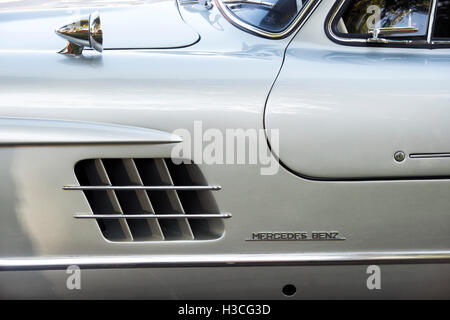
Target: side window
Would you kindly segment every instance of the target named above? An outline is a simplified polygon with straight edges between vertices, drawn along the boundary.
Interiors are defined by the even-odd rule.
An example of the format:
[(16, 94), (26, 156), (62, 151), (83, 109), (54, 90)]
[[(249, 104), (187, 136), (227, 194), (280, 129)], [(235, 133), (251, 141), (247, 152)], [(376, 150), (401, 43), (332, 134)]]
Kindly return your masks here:
[(254, 33), (267, 38), (281, 38), (290, 34), (307, 13), (318, 5), (320, 1), (316, 0), (217, 0), (216, 3), (222, 14), (226, 17), (228, 21), (240, 28), (249, 32)]
[(412, 47), (450, 47), (450, 0), (337, 0), (327, 23), (327, 33), (334, 40), (342, 44), (355, 45), (395, 46)]
[(450, 0), (438, 0), (437, 4), (434, 29), (433, 36), (433, 40), (450, 40)]
[[(359, 0), (357, 1), (351, 1), (351, 3), (342, 15), (342, 25), (344, 28), (343, 32), (347, 31), (348, 34), (367, 35), (372, 30), (378, 28), (403, 27), (416, 27), (417, 31), (413, 32), (415, 37), (425, 37), (427, 34), (428, 24), (432, 0), (385, 0), (381, 1), (373, 0)], [(398, 34), (394, 36), (400, 37), (405, 36), (402, 34)]]

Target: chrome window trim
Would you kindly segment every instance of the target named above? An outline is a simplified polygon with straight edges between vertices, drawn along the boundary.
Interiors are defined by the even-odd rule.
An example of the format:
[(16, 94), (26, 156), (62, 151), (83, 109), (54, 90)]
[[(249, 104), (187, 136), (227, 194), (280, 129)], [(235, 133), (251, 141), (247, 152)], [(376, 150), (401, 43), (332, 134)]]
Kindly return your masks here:
[[(432, 32), (429, 36), (429, 43), (433, 45), (450, 45), (450, 40), (433, 40), (432, 37)], [(433, 23), (431, 26), (430, 31), (431, 29), (431, 32), (434, 27), (434, 21), (436, 17), (437, 11), (437, 1), (439, 0), (433, 0), (434, 6), (432, 15)]]
[(301, 28), (305, 22), (309, 17), (322, 0), (311, 0), (306, 4), (287, 28), (279, 32), (271, 32), (263, 30), (245, 22), (236, 17), (227, 7), (225, 3), (220, 0), (214, 0), (219, 10), (226, 19), (232, 24), (245, 31), (253, 33), (266, 38), (274, 39), (278, 39), (286, 37), (298, 27)]
[(428, 27), (427, 43), (432, 43), (432, 32), (434, 27), (434, 23), (437, 5), (437, 0), (432, 0), (432, 6), (430, 14), (429, 22)]
[(340, 11), (345, 3), (345, 0), (340, 0), (340, 1), (339, 5), (335, 6), (334, 10), (328, 20), (327, 25), (327, 30), (329, 35), (337, 41), (339, 42), (350, 43), (358, 43), (365, 44), (367, 43), (366, 39), (358, 38), (347, 38), (341, 37), (335, 34), (332, 27), (337, 15)]
[[(428, 23), (427, 36), (427, 40), (400, 40), (386, 39), (386, 42), (382, 44), (384, 46), (392, 44), (395, 45), (417, 46), (430, 45), (443, 45), (450, 44), (450, 41), (446, 41), (432, 40), (432, 34), (431, 32), (434, 26), (435, 14), (437, 6), (437, 0), (432, 0), (432, 7), (430, 13), (430, 17)], [(330, 13), (326, 23), (326, 29), (329, 36), (338, 43), (351, 45), (352, 44), (364, 45), (367, 46), (367, 38), (348, 38), (342, 37), (336, 34), (333, 30), (333, 26), (338, 14), (341, 10), (344, 5), (349, 0), (340, 0), (339, 4), (335, 6)], [(374, 47), (374, 44), (370, 45)]]
[(28, 258), (0, 258), (0, 271), (52, 270), (63, 270), (72, 265), (76, 265), (84, 269), (111, 269), (144, 268), (218, 267), (228, 267), (289, 266), (354, 265), (375, 264), (409, 264), (450, 263), (450, 251), (394, 251), (372, 252), (351, 252), (296, 254), (206, 254), (184, 255), (162, 255), (106, 256), (79, 256)]

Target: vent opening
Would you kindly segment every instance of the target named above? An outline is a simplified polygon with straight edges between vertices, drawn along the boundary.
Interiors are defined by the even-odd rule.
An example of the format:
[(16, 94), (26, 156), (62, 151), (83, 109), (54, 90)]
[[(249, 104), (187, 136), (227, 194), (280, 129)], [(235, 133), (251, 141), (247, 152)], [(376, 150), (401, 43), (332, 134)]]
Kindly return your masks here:
[[(84, 192), (94, 214), (121, 214), (114, 192), (107, 190), (88, 190)], [(95, 185), (106, 186), (111, 185), (101, 162), (92, 160), (93, 161), (87, 161), (81, 166), (76, 166), (76, 175), (81, 185)], [(131, 234), (127, 226), (122, 219), (116, 219), (100, 220), (97, 221), (104, 236), (108, 239), (113, 239), (117, 241), (131, 241)]]
[[(92, 159), (79, 161), (75, 167), (75, 173), (81, 186), (68, 186), (63, 189), (70, 190), (83, 190), (93, 213), (75, 217), (91, 218), (96, 219), (104, 237), (111, 241), (151, 241), (174, 240), (210, 240), (220, 238), (224, 232), (224, 218), (230, 218), (230, 214), (220, 213), (212, 192), (221, 188), (216, 186), (208, 186), (207, 181), (196, 164), (185, 164), (175, 165), (171, 159)], [(142, 220), (139, 215), (144, 215)]]
[[(194, 212), (198, 214), (212, 214), (220, 211), (219, 210), (211, 192), (206, 190), (195, 190), (193, 191), (178, 191), (178, 195), (183, 206), (186, 212)], [(191, 185), (207, 185), (206, 180), (198, 167), (194, 164), (176, 165), (171, 161), (168, 161), (167, 165), (170, 173), (173, 178), (173, 182), (175, 186)], [(216, 238), (220, 237), (223, 231), (223, 223), (215, 219), (188, 219), (190, 225), (195, 238), (202, 239)]]

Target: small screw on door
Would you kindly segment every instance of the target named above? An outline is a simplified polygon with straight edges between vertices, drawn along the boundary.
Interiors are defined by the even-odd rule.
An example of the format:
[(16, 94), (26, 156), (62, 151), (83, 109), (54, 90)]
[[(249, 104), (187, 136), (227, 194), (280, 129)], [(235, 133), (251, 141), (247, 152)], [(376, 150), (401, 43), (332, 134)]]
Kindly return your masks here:
[(399, 151), (394, 154), (394, 158), (396, 162), (402, 162), (404, 161), (406, 157), (404, 152), (400, 151)]

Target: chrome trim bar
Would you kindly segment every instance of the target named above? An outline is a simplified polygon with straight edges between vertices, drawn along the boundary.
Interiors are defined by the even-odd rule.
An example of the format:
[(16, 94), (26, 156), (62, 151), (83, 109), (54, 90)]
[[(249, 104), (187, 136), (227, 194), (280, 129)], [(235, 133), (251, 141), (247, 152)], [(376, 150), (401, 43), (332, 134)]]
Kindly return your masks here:
[(450, 44), (450, 41), (444, 40), (434, 40), (430, 43), (432, 44), (439, 45), (446, 45)]
[(438, 158), (450, 158), (450, 153), (413, 153), (415, 154), (411, 154), (408, 156), (412, 159), (419, 159)]
[(432, 33), (434, 24), (436, 8), (437, 8), (437, 0), (432, 0), (432, 7), (431, 9), (429, 21), (428, 28), (427, 43), (431, 44), (432, 42)]
[(161, 191), (173, 190), (182, 191), (199, 191), (203, 190), (218, 191), (222, 189), (221, 186), (142, 186), (138, 185), (130, 186), (110, 186), (106, 185), (104, 186), (64, 186), (62, 190), (81, 190), (85, 191), (92, 190), (118, 190), (118, 191), (122, 190), (131, 191), (138, 190)]
[(271, 32), (260, 29), (250, 24), (246, 23), (238, 18), (231, 12), (226, 3), (221, 0), (214, 0), (219, 10), (222, 14), (230, 23), (243, 29), (265, 37), (274, 39), (278, 38), (282, 38), (286, 36), (292, 32), (298, 25), (301, 20), (305, 18), (302, 24), (298, 27), (301, 28), (303, 24), (309, 17), (318, 5), (320, 4), (321, 0), (309, 0), (307, 4), (303, 7), (296, 17), (286, 29), (280, 32)]
[(179, 4), (183, 6), (188, 5), (193, 5), (200, 4), (198, 0), (179, 0)]
[(407, 26), (409, 27), (386, 27), (378, 28), (371, 30), (369, 30), (369, 34), (373, 34), (376, 33), (379, 35), (391, 34), (400, 33), (412, 33), (417, 32), (420, 30), (416, 27), (412, 26)]
[(385, 43), (387, 44), (393, 41), (391, 40), (379, 37), (379, 36), (395, 34), (402, 33), (414, 33), (419, 31), (420, 30), (416, 27), (385, 27), (381, 28), (377, 28), (372, 30), (369, 30), (369, 34), (373, 34), (373, 37), (366, 40), (369, 43)]
[(391, 251), (387, 252), (356, 252), (295, 254), (205, 254), (183, 255), (149, 255), (117, 256), (75, 256), (28, 258), (0, 258), (0, 271), (49, 270), (63, 270), (72, 265), (76, 265), (83, 269), (115, 269), (138, 268), (180, 268), (193, 267), (197, 268), (204, 267), (247, 267), (270, 266), (276, 267), (295, 266), (349, 265), (384, 264), (403, 264), (450, 263), (450, 251)]
[(207, 214), (146, 214), (86, 214), (75, 214), (73, 218), (82, 219), (186, 219), (184, 218), (191, 219), (210, 219), (208, 218), (217, 219), (219, 218), (226, 219), (233, 217), (231, 213)]
[(259, 0), (221, 0), (223, 3), (228, 4), (249, 4), (260, 5), (270, 7), (274, 7), (275, 5), (275, 3), (267, 2), (269, 1)]

